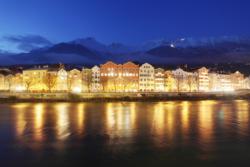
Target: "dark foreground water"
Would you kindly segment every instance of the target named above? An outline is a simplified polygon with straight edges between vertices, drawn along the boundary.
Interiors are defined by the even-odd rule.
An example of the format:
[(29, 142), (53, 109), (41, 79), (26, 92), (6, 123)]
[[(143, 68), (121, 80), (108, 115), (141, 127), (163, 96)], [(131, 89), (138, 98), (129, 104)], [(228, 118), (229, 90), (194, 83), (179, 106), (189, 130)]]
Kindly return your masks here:
[(112, 166), (155, 166), (231, 166), (236, 167), (245, 166), (250, 167), (250, 101), (239, 100), (235, 101), (176, 101), (144, 103), (140, 102), (104, 103), (30, 103), (8, 104), (0, 104), (0, 167), (24, 166), (70, 166), (101, 166), (105, 167)]

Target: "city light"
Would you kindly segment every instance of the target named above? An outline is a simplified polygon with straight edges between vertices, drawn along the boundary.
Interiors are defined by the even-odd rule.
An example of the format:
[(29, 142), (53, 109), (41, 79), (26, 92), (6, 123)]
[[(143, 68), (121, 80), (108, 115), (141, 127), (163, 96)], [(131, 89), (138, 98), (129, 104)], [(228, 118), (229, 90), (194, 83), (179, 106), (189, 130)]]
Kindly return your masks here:
[(72, 90), (73, 93), (80, 93), (81, 92), (81, 88), (79, 87), (74, 87)]
[(25, 91), (25, 87), (23, 86), (19, 86), (21, 85), (15, 87), (15, 89), (16, 92), (21, 92)]
[(138, 65), (132, 62), (127, 62), (123, 64), (119, 64), (109, 61), (99, 66), (95, 65), (92, 69), (84, 68), (82, 70), (74, 69), (68, 71), (63, 68), (57, 69), (51, 72), (46, 65), (45, 69), (41, 67), (38, 68), (26, 69), (21, 72), (14, 75), (6, 75), (8, 76), (1, 75), (0, 82), (0, 91), (21, 92), (27, 91), (28, 92), (63, 92), (82, 93), (86, 92), (90, 93), (103, 92), (149, 92), (160, 92), (158, 93), (167, 92), (233, 92), (239, 90), (250, 88), (250, 78), (245, 76), (238, 71), (230, 73), (211, 72), (208, 68), (204, 67), (194, 70), (187, 71), (181, 68), (178, 68), (174, 70), (166, 70), (162, 68), (157, 68), (148, 63)]

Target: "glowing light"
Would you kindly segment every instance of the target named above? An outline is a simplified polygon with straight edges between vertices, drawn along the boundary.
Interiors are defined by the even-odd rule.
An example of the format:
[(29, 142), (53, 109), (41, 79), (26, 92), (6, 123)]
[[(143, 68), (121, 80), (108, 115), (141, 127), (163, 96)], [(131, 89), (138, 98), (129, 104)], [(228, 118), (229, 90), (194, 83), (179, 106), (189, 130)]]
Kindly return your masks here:
[(69, 135), (69, 126), (68, 109), (68, 104), (64, 103), (60, 103), (56, 105), (55, 106), (55, 110), (56, 108), (55, 112), (57, 113), (57, 129), (56, 127), (57, 131), (57, 136), (59, 140), (65, 140)]
[(28, 104), (24, 103), (19, 103), (21, 104), (17, 104), (12, 106), (14, 110), (17, 113), (15, 114), (17, 118), (16, 119), (16, 125), (15, 130), (16, 128), (16, 134), (18, 138), (18, 139), (22, 140), (23, 139), (23, 135), (25, 131), (26, 125), (27, 123), (25, 117), (26, 110), (28, 106)]
[(44, 121), (43, 118), (44, 108), (44, 104), (36, 104), (34, 107), (34, 118), (35, 118), (34, 122), (35, 120), (34, 125), (34, 135), (36, 136), (34, 136), (37, 141), (39, 141), (43, 140), (43, 134), (42, 130)]
[(77, 119), (78, 117), (77, 121), (78, 131), (80, 135), (83, 131), (84, 127), (85, 113), (85, 104), (81, 103), (82, 104), (78, 104), (77, 107)]
[(215, 109), (215, 105), (216, 107), (217, 102), (212, 100), (208, 100), (204, 101), (200, 101), (198, 104), (199, 110), (198, 116), (199, 124), (200, 125), (199, 130), (201, 141), (207, 144), (210, 144), (214, 131), (213, 128), (214, 128), (213, 124), (214, 122), (212, 121), (213, 117), (213, 112)]
[(21, 92), (25, 90), (25, 87), (23, 86), (18, 85), (20, 86), (16, 86), (15, 91), (17, 92)]
[(74, 87), (72, 90), (73, 93), (81, 93), (81, 91), (82, 91), (80, 87)]
[(183, 130), (188, 130), (189, 128), (189, 114), (190, 106), (190, 102), (186, 101), (185, 101), (181, 103), (181, 114), (182, 112), (181, 116), (182, 120)]
[(106, 107), (107, 107), (106, 118), (106, 123), (107, 131), (111, 134), (111, 138), (114, 139), (117, 135), (120, 136), (129, 137), (133, 135), (133, 131), (135, 124), (136, 119), (136, 115), (135, 104), (133, 103), (125, 104), (127, 105), (112, 103), (108, 103)]

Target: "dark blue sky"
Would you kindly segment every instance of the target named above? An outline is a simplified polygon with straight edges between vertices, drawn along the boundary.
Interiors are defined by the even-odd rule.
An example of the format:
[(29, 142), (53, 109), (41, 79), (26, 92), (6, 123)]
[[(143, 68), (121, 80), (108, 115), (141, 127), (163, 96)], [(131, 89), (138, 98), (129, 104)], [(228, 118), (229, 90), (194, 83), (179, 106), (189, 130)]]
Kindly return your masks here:
[[(147, 40), (163, 38), (171, 39), (182, 37), (209, 37), (239, 35), (250, 35), (250, 0), (0, 0), (0, 37), (18, 35), (40, 35), (48, 39), (53, 42), (66, 41), (71, 40), (75, 38), (92, 36), (104, 43), (121, 42), (128, 44), (140, 43)], [(7, 48), (3, 38), (0, 42), (0, 47)]]

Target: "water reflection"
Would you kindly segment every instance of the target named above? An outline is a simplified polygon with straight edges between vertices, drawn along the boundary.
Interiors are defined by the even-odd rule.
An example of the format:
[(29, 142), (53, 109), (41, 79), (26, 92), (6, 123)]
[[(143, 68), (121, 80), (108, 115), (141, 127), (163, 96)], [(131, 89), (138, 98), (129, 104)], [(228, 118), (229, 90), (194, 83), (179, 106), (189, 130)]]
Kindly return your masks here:
[(56, 132), (57, 139), (62, 140), (68, 139), (66, 138), (70, 135), (69, 128), (69, 104), (65, 103), (59, 103), (54, 106), (57, 120), (56, 123), (56, 128), (57, 134)]
[(211, 144), (214, 131), (213, 127), (214, 129), (213, 123), (214, 125), (213, 116), (214, 112), (216, 112), (215, 108), (216, 102), (217, 101), (211, 101), (207, 100), (209, 101), (202, 101), (198, 103), (198, 107), (199, 107), (198, 111), (199, 127), (200, 140), (202, 143)]
[(249, 122), (249, 105), (248, 101), (242, 100), (237, 100), (236, 102), (235, 100), (236, 110), (237, 111), (236, 114), (237, 114), (236, 117), (238, 128), (239, 129), (238, 132), (240, 135), (244, 135), (244, 133), (248, 133), (247, 130), (248, 132)]
[(117, 136), (120, 137), (130, 137), (132, 136), (135, 129), (136, 123), (136, 116), (135, 103), (108, 103), (106, 106), (106, 125), (107, 133), (113, 138)]
[(181, 103), (181, 108), (180, 113), (181, 111), (181, 121), (183, 133), (185, 134), (185, 137), (189, 137), (186, 135), (188, 135), (189, 127), (190, 126), (189, 117), (190, 117), (189, 114), (191, 111), (190, 112), (191, 103), (189, 101), (185, 101)]
[(85, 104), (83, 103), (77, 105), (77, 110), (75, 111), (76, 113), (77, 119), (76, 117), (77, 123), (77, 131), (79, 135), (83, 134), (84, 130), (85, 113)]
[(26, 120), (25, 113), (26, 109), (28, 106), (28, 104), (20, 103), (21, 104), (16, 104), (12, 106), (12, 108), (15, 112), (15, 117), (16, 117), (15, 121), (16, 125), (15, 131), (16, 129), (16, 134), (17, 138), (22, 138), (23, 135), (25, 130), (26, 124)]
[(34, 107), (33, 111), (34, 117), (34, 139), (37, 141), (42, 141), (43, 139), (43, 132), (44, 116), (44, 105), (46, 104), (38, 103), (40, 104), (35, 104)]
[(23, 141), (28, 141), (26, 144), (33, 142), (45, 143), (49, 141), (61, 142), (66, 145), (68, 143), (63, 141), (73, 140), (80, 137), (84, 138), (89, 135), (99, 135), (101, 136), (108, 135), (109, 143), (118, 143), (125, 146), (143, 138), (150, 143), (154, 143), (154, 146), (164, 147), (179, 144), (187, 145), (194, 142), (206, 147), (202, 148), (208, 150), (215, 146), (215, 140), (220, 135), (227, 136), (232, 134), (236, 134), (240, 137), (249, 137), (249, 101), (242, 100), (230, 101), (175, 101), (151, 103), (132, 102), (116, 103), (27, 103), (23, 103), (10, 105), (11, 115), (13, 122), (9, 122), (14, 126), (16, 139)]

